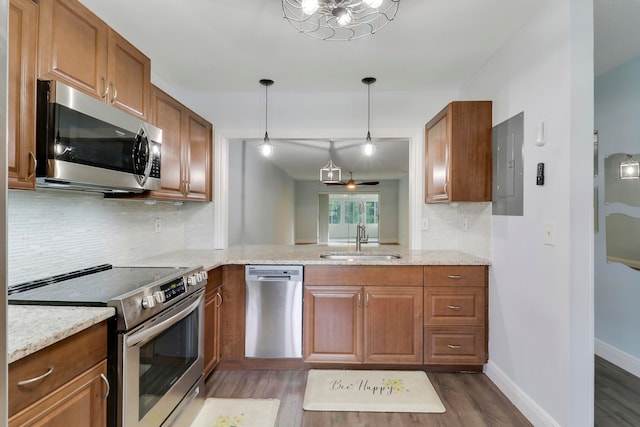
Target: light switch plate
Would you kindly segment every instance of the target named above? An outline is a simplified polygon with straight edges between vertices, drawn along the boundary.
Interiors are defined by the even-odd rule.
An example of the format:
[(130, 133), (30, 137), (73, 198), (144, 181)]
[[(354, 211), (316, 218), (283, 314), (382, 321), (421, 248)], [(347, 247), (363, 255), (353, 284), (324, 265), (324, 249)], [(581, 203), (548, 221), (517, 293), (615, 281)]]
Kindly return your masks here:
[(556, 244), (555, 239), (555, 227), (553, 223), (545, 223), (544, 226), (543, 230), (544, 236), (544, 244), (547, 245), (553, 246)]

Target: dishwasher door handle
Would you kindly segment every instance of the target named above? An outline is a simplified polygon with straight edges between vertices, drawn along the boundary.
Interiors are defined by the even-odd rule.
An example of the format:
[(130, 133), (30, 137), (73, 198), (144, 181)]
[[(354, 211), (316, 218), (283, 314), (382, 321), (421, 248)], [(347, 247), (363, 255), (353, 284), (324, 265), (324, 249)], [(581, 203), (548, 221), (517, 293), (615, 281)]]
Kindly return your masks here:
[(272, 281), (276, 280), (285, 281), (292, 281), (292, 277), (290, 276), (257, 276), (256, 280), (261, 281), (261, 280), (266, 281)]

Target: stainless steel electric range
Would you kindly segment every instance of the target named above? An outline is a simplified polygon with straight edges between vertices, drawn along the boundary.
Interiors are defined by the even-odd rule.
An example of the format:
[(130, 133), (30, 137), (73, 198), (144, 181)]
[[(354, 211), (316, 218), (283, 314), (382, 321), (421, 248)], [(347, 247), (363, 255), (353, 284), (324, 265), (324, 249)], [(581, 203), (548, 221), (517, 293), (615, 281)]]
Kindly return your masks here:
[(109, 395), (108, 410), (108, 426), (147, 427), (188, 425), (202, 405), (204, 359), (203, 354), (203, 326), (204, 306), (203, 297), (207, 276), (202, 267), (117, 267), (106, 264), (90, 268), (9, 287), (8, 304), (64, 305), (81, 306), (110, 306), (116, 308), (116, 315), (109, 325), (108, 377), (113, 389), (118, 391)]

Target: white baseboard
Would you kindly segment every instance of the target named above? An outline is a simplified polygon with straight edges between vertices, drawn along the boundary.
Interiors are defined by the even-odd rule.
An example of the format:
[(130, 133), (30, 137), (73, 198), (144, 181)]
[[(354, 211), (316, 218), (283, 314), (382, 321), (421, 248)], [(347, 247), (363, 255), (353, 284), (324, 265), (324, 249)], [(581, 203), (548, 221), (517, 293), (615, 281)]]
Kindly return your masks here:
[(560, 427), (560, 425), (529, 396), (516, 384), (499, 368), (493, 363), (490, 360), (485, 367), (485, 373), (487, 376), (533, 425), (537, 426)]
[(625, 352), (602, 341), (595, 338), (594, 346), (595, 354), (630, 373), (637, 377), (640, 377), (640, 359)]

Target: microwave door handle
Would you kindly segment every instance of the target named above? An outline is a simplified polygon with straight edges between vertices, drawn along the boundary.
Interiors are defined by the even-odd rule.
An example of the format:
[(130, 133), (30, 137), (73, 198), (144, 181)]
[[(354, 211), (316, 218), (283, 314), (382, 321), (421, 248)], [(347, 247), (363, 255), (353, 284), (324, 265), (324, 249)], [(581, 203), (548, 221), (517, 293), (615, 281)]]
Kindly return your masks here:
[(126, 338), (126, 343), (127, 347), (132, 347), (150, 338), (167, 329), (182, 320), (197, 309), (202, 299), (202, 295), (198, 299), (183, 310), (175, 315), (147, 329), (145, 329)]

